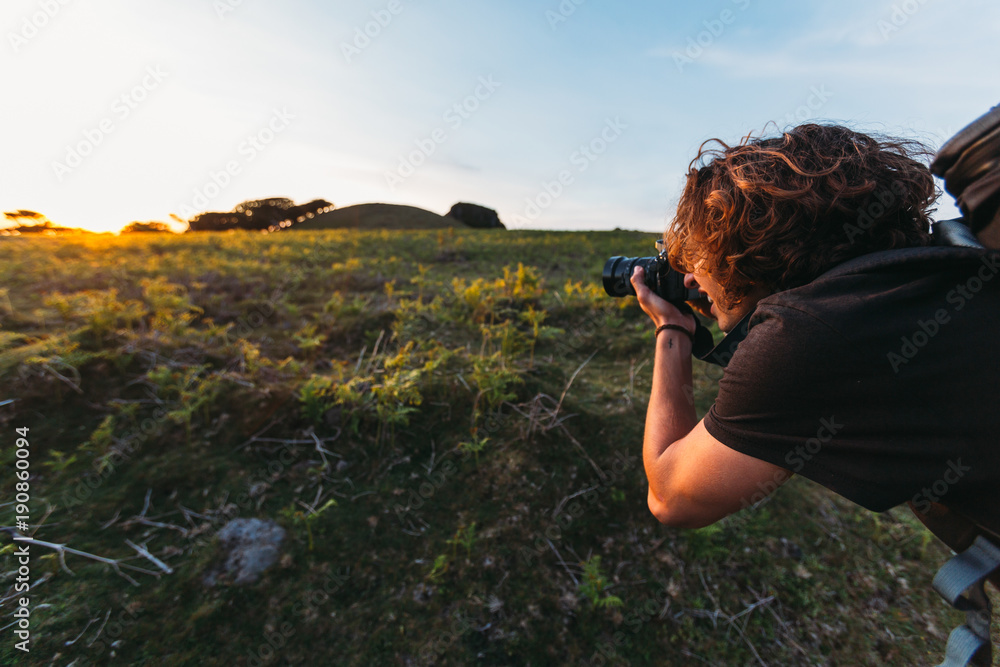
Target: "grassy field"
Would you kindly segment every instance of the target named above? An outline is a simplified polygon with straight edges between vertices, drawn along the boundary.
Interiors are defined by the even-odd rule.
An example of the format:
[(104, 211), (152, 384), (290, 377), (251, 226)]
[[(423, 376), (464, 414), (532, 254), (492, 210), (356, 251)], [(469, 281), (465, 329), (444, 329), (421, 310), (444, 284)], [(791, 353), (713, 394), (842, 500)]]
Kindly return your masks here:
[[(648, 513), (641, 457), (642, 430), (651, 377), (652, 326), (633, 299), (610, 300), (599, 287), (600, 269), (611, 254), (652, 255), (652, 235), (628, 232), (561, 233), (458, 230), (369, 232), (333, 230), (257, 234), (0, 239), (0, 404), (0, 432), (4, 526), (13, 523), (15, 428), (30, 428), (31, 514), (35, 538), (122, 562), (121, 577), (110, 566), (68, 553), (64, 572), (54, 551), (32, 547), (31, 654), (16, 652), (10, 628), (3, 633), (0, 663), (24, 665), (586, 665), (931, 665), (940, 662), (948, 632), (961, 621), (929, 588), (933, 573), (949, 554), (901, 508), (875, 516), (798, 477), (763, 505), (696, 532), (664, 528)], [(272, 518), (288, 530), (284, 557), (257, 585), (205, 587), (201, 577), (219, 560), (218, 529), (233, 517)], [(696, 363), (695, 396), (700, 414), (713, 402), (719, 372)], [(5, 623), (9, 623), (17, 561), (8, 545), (2, 554)], [(167, 575), (125, 542), (144, 547), (173, 571)]]

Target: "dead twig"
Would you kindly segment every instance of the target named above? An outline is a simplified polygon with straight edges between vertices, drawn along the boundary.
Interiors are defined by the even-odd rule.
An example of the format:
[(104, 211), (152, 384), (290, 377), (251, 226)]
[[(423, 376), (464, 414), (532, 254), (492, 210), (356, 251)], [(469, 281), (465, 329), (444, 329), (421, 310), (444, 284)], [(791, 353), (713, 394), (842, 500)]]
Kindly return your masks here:
[(89, 620), (85, 627), (77, 637), (64, 643), (65, 646), (72, 646), (84, 635), (91, 625), (99, 620), (99, 617)]
[(41, 366), (55, 377), (69, 386), (78, 394), (83, 395), (84, 393), (80, 387), (81, 379), (79, 372), (70, 365), (55, 359), (54, 361), (58, 361), (64, 366), (72, 370), (76, 382), (59, 373), (48, 362), (41, 364)]
[(552, 514), (552, 518), (558, 517), (562, 509), (568, 501), (597, 489), (599, 485), (596, 485), (567, 496), (562, 499), (556, 507)]
[[(310, 428), (308, 434), (314, 441), (316, 451), (319, 453), (323, 462), (323, 472), (327, 471), (329, 468), (329, 462), (326, 457), (328, 454), (332, 456), (338, 456), (335, 454), (327, 450), (323, 447), (323, 441), (318, 438), (314, 431)], [(338, 427), (337, 431), (337, 435), (330, 440), (336, 440), (341, 435), (341, 431)]]
[(148, 509), (150, 504), (152, 488), (148, 488), (144, 501), (144, 505), (142, 510), (139, 516), (140, 518), (144, 518)]
[(106, 614), (105, 618), (97, 632), (94, 637), (93, 636), (86, 646), (90, 647), (98, 639), (104, 628), (109, 618), (111, 613), (111, 609), (109, 609)]
[(565, 387), (555, 411), (557, 414), (569, 389), (577, 376), (583, 369), (593, 358), (597, 354), (598, 350), (595, 350), (590, 356), (590, 357), (579, 366), (573, 374)]
[(379, 347), (385, 335), (386, 331), (383, 329), (380, 334), (374, 346), (367, 365), (365, 373), (370, 375), (377, 356)]
[(704, 610), (691, 610), (687, 612), (693, 616), (699, 616), (711, 618), (713, 623), (713, 627), (717, 627), (717, 619), (722, 618), (728, 625), (730, 629), (735, 629), (762, 667), (767, 667), (767, 663), (762, 658), (751, 641), (744, 632), (747, 621), (741, 626), (737, 623), (738, 619), (749, 614), (759, 607), (768, 605), (775, 600), (774, 595), (758, 600), (736, 615), (729, 615), (722, 608), (708, 586), (703, 573), (699, 570), (699, 577), (706, 593), (717, 609), (711, 612)]
[(436, 452), (436, 447), (434, 439), (432, 437), (431, 441), (432, 445), (432, 454), (429, 462), (426, 468), (429, 476), (429, 474), (433, 471), (434, 467), (435, 458)]
[(117, 522), (120, 516), (121, 510), (119, 509), (115, 514), (109, 521), (99, 527), (100, 530), (104, 530), (112, 525)]
[[(48, 581), (54, 575), (51, 573), (45, 573), (40, 578), (30, 585), (27, 592), (29, 592), (38, 586)], [(24, 595), (24, 591), (16, 592), (7, 597), (0, 598), (0, 606), (1, 606), (14, 599)]]
[(546, 539), (547, 543), (556, 555), (560, 563), (564, 568), (567, 573), (577, 586), (579, 586), (579, 581), (566, 564), (563, 558), (553, 543), (547, 537)]
[(234, 451), (239, 451), (250, 445), (257, 440), (259, 436), (266, 432), (271, 428), (281, 421), (280, 417), (279, 419), (274, 420), (262, 429), (256, 433), (248, 440), (236, 448)]
[(364, 346), (361, 351), (358, 358), (354, 372), (354, 376), (359, 374), (364, 357), (367, 350), (367, 346)]
[(149, 560), (167, 574), (172, 574), (173, 570), (159, 559), (152, 555), (144, 546), (140, 546), (133, 543), (126, 538), (125, 543), (132, 548), (143, 557)]
[(122, 567), (151, 576), (160, 577), (159, 573), (128, 565), (116, 559), (107, 558), (74, 549), (65, 545), (44, 541), (21, 535), (15, 528), (5, 527), (0, 529), (11, 534), (15, 542), (23, 543), (51, 549), (57, 551), (60, 567), (71, 576), (75, 576), (74, 572), (67, 567), (65, 559), (66, 554), (76, 555), (108, 565), (114, 569), (118, 575), (124, 578), (135, 586), (140, 586), (140, 584), (121, 570)]

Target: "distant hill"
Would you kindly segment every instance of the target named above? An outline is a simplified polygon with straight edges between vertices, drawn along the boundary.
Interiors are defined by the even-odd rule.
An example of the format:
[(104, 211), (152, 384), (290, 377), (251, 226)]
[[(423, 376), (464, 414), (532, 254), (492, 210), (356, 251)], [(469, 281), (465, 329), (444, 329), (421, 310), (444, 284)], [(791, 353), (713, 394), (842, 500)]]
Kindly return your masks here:
[(386, 204), (361, 204), (331, 211), (294, 225), (289, 230), (355, 229), (412, 229), (467, 228), (467, 226), (452, 218), (444, 216), (416, 207)]

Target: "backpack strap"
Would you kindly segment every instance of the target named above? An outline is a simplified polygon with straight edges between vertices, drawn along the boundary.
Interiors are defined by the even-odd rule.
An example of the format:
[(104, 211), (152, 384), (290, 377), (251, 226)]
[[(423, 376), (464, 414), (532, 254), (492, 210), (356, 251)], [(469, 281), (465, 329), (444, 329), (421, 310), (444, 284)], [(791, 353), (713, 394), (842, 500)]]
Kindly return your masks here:
[(969, 548), (946, 563), (935, 576), (933, 586), (953, 607), (966, 613), (966, 623), (954, 630), (949, 637), (945, 661), (937, 667), (962, 667), (969, 665), (989, 667), (992, 663), (992, 649), (990, 637), (991, 604), (984, 588), (985, 582), (990, 575), (1000, 571), (1000, 547), (980, 535)]
[(985, 582), (990, 581), (1000, 589), (1000, 536), (962, 514), (937, 503), (931, 503), (926, 512), (922, 512), (911, 502), (909, 506), (916, 516), (930, 531), (950, 548), (959, 553), (940, 568), (933, 581), (934, 588), (950, 605), (966, 614), (966, 622), (954, 630), (949, 637), (945, 661), (937, 667), (962, 667), (969, 665), (989, 667), (992, 663), (992, 651), (990, 639), (991, 603), (985, 591)]
[(933, 174), (944, 179), (946, 191), (953, 195), (974, 233), (990, 247), (995, 247), (1000, 234), (1000, 104), (971, 123), (942, 146), (930, 167)]

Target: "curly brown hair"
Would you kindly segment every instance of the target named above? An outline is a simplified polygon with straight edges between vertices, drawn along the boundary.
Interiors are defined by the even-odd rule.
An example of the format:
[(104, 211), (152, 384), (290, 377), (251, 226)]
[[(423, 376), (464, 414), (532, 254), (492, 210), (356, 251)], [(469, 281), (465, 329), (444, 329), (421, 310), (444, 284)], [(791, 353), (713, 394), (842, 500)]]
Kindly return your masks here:
[[(705, 269), (724, 289), (723, 307), (732, 308), (758, 287), (773, 293), (806, 284), (833, 266), (854, 257), (881, 250), (930, 245), (930, 214), (938, 194), (930, 170), (919, 159), (928, 160), (932, 152), (920, 142), (868, 135), (837, 125), (803, 124), (771, 139), (748, 135), (735, 147), (715, 138), (704, 143), (691, 163), (675, 219), (664, 235), (672, 267), (685, 273), (705, 260)], [(722, 148), (707, 148), (714, 142)]]

